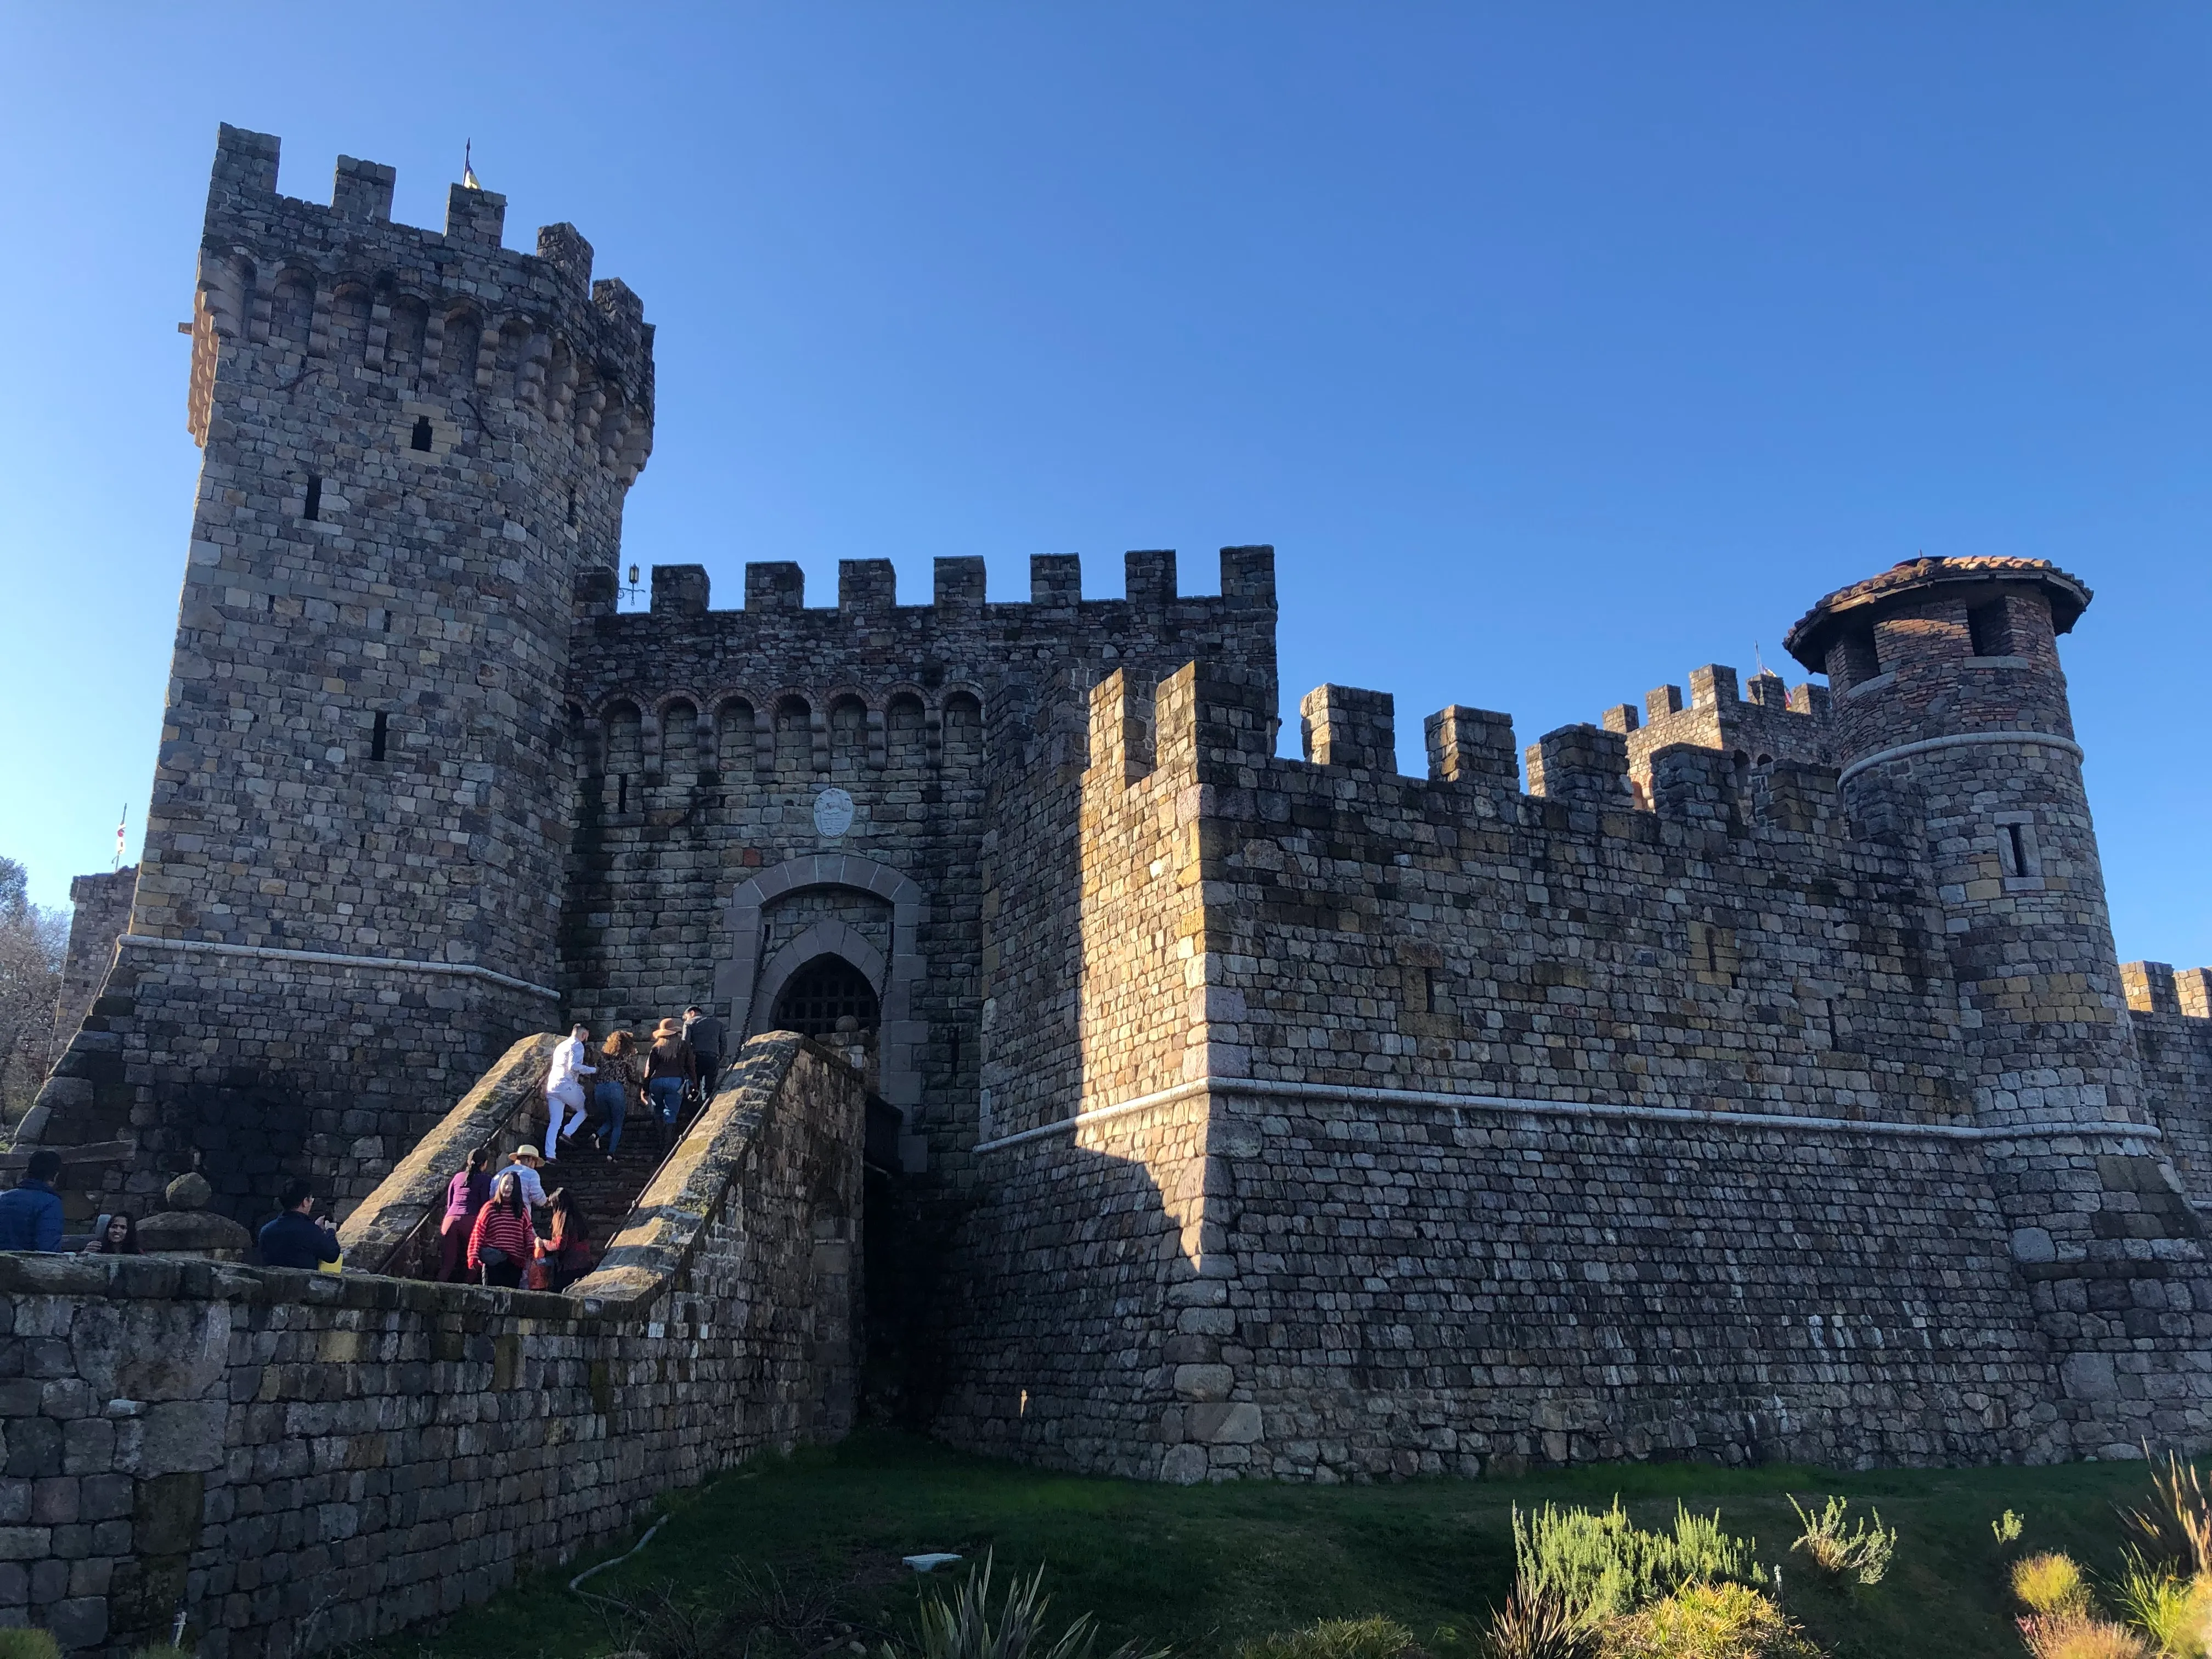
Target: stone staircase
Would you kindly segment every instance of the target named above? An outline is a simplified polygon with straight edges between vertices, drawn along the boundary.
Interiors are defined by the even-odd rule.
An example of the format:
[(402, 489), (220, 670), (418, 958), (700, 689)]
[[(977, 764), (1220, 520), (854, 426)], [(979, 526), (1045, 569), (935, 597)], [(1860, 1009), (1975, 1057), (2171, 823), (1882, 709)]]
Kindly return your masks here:
[(596, 1255), (623, 1222), (682, 1133), (683, 1124), (656, 1133), (656, 1123), (649, 1114), (631, 1114), (617, 1155), (612, 1158), (593, 1148), (585, 1130), (561, 1146), (561, 1157), (543, 1165), (539, 1175), (548, 1194), (564, 1188), (581, 1210)]

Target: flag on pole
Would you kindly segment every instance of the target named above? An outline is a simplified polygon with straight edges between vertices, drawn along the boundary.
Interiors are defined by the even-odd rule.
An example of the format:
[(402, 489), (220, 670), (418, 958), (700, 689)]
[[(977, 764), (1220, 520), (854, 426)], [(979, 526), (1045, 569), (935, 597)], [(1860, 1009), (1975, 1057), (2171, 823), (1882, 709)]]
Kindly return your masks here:
[(113, 866), (117, 871), (120, 869), (125, 854), (126, 840), (127, 802), (122, 811), (116, 833)]

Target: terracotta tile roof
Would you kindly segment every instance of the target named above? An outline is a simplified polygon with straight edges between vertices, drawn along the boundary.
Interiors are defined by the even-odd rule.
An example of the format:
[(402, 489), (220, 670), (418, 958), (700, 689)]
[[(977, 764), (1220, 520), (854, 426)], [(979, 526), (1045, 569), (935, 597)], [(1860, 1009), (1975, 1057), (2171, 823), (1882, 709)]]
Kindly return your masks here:
[(2055, 632), (2067, 633), (2092, 599), (2092, 591), (2077, 578), (2046, 560), (1984, 556), (1960, 557), (1919, 557), (1901, 562), (1877, 575), (1836, 591), (1822, 599), (1788, 631), (1784, 645), (1797, 660), (1814, 672), (1824, 672), (1832, 625), (1840, 616), (1905, 593), (1993, 577), (2015, 577), (2034, 581), (2043, 587), (2051, 602)]

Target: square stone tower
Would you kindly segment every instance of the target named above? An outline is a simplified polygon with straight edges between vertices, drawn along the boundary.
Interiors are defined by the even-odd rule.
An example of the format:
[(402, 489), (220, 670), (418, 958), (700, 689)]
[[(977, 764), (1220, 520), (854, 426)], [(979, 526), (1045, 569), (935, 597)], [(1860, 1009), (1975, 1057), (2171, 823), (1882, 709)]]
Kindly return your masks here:
[(204, 451), (158, 765), (131, 918), (106, 986), (46, 1094), (36, 1131), (51, 1143), (131, 1142), (127, 1186), (149, 1188), (200, 1156), (234, 1211), (254, 1210), (283, 1174), (310, 1174), (336, 1199), (358, 1194), (518, 1035), (556, 1018), (555, 933), (574, 788), (562, 698), (578, 578), (616, 560), (624, 497), (649, 453), (653, 408), (652, 331), (626, 286), (590, 280), (591, 247), (566, 224), (541, 229), (535, 257), (502, 247), (503, 198), (456, 185), (443, 234), (392, 224), (392, 169), (341, 156), (328, 207), (277, 195), (278, 140), (223, 126), (212, 172), (194, 310), (188, 426)]

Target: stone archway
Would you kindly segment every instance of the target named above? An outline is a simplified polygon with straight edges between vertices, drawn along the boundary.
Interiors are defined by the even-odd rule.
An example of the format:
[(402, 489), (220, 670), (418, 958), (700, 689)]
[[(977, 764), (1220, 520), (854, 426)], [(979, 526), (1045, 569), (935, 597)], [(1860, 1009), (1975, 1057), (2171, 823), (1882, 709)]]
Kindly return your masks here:
[[(744, 883), (732, 896), (723, 917), (726, 953), (717, 966), (714, 994), (725, 1003), (738, 1041), (766, 1028), (775, 995), (790, 975), (816, 957), (833, 953), (851, 963), (869, 978), (879, 997), (880, 1090), (883, 1097), (909, 1126), (921, 1100), (921, 1063), (927, 1037), (927, 1024), (913, 1016), (914, 993), (924, 970), (916, 938), (925, 907), (921, 886), (893, 868), (854, 854), (816, 854), (789, 860)], [(873, 896), (891, 906), (890, 949), (887, 957), (848, 926), (830, 919), (817, 923), (763, 963), (761, 959), (763, 908), (790, 893), (817, 887), (844, 887)], [(919, 1157), (920, 1137), (911, 1137), (915, 1156)]]
[(786, 986), (799, 971), (822, 957), (837, 957), (851, 965), (872, 986), (880, 1006), (887, 989), (883, 955), (857, 930), (839, 921), (825, 920), (815, 923), (776, 951), (758, 974), (745, 1032), (767, 1029)]

